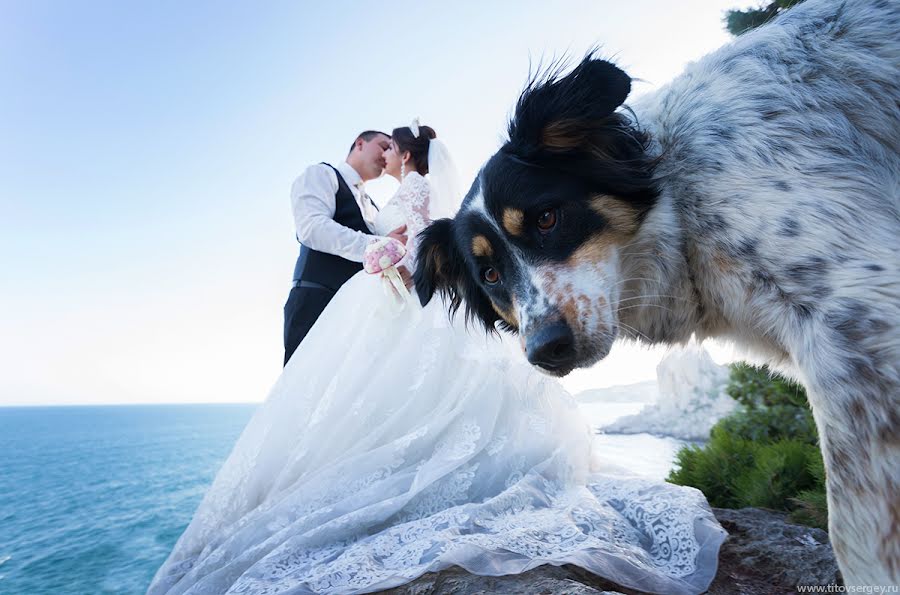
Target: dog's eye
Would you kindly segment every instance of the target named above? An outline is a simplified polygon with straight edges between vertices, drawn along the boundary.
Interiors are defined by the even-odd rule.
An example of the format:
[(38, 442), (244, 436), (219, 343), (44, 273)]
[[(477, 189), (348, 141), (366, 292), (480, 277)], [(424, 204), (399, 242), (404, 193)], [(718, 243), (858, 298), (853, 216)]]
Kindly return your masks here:
[(492, 267), (488, 267), (482, 270), (482, 277), (485, 282), (491, 285), (496, 284), (500, 279), (500, 275), (498, 271)]
[(539, 215), (536, 221), (536, 225), (541, 232), (547, 232), (553, 229), (557, 221), (557, 216), (556, 211), (551, 209), (543, 212)]

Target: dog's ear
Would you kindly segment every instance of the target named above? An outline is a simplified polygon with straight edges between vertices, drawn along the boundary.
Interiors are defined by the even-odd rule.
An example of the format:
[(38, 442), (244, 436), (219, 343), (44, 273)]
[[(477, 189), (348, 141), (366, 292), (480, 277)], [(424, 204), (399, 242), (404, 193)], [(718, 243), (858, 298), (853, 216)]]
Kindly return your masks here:
[(440, 219), (435, 221), (418, 235), (419, 242), (414, 275), (415, 288), (422, 306), (427, 305), (435, 293), (439, 292), (450, 296), (452, 304), (457, 304), (453, 311), (458, 307), (459, 297), (457, 289), (463, 273), (460, 259), (456, 257), (455, 242), (453, 235), (453, 219)]
[(596, 152), (602, 149), (597, 145), (601, 142), (597, 134), (617, 108), (622, 105), (630, 91), (631, 81), (629, 76), (610, 62), (589, 55), (564, 77), (558, 67), (538, 75), (528, 83), (517, 104), (514, 116), (509, 127), (510, 144), (516, 148), (516, 152), (524, 156), (537, 151), (554, 153), (585, 152)]
[[(419, 234), (419, 244), (416, 269), (414, 273), (415, 288), (423, 307), (428, 304), (436, 292), (448, 298), (449, 313), (452, 318), (464, 305), (466, 324), (473, 323), (482, 325), (487, 333), (496, 333), (495, 323), (501, 319), (481, 293), (476, 282), (468, 273), (464, 259), (455, 240), (452, 219), (441, 219), (436, 221)], [(506, 328), (512, 329), (501, 323)]]
[(563, 75), (560, 67), (538, 76), (529, 83), (520, 98), (509, 128), (510, 139), (501, 150), (527, 165), (548, 168), (574, 175), (589, 183), (595, 192), (626, 198), (643, 214), (655, 203), (657, 193), (653, 178), (654, 162), (649, 153), (650, 138), (624, 110), (616, 111), (630, 93), (631, 78), (611, 63), (589, 55), (567, 74)]

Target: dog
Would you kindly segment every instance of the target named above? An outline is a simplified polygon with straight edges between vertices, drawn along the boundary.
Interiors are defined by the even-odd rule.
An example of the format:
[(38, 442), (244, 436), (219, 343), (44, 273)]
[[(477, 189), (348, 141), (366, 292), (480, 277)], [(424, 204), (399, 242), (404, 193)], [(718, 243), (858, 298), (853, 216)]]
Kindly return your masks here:
[(625, 107), (632, 79), (594, 51), (569, 71), (558, 65), (532, 78), (520, 96), (509, 126), (509, 138), (482, 168), (454, 218), (435, 221), (421, 234), (414, 286), (424, 306), (439, 292), (453, 313), (463, 305), (467, 320), (516, 334), (530, 363), (557, 377), (605, 358), (618, 336), (668, 345), (714, 336), (733, 340), (806, 386), (827, 470), (830, 539), (847, 585), (900, 584), (900, 104), (900, 2), (871, 0), (809, 0), (697, 62), (667, 86)]

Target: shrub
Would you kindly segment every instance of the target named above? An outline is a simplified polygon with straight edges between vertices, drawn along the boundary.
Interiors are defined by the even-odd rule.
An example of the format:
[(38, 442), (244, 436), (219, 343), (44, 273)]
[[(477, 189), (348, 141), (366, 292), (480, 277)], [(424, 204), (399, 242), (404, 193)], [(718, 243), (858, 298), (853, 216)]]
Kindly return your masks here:
[(724, 431), (746, 440), (763, 443), (777, 441), (783, 438), (788, 438), (801, 442), (814, 445), (818, 443), (817, 433), (811, 411), (806, 407), (797, 407), (786, 405), (775, 405), (770, 407), (739, 410), (721, 420), (718, 424)]
[(797, 441), (787, 439), (768, 444), (757, 445), (752, 466), (733, 480), (736, 496), (742, 506), (752, 506), (783, 510), (787, 508), (787, 504), (802, 491), (815, 488), (816, 484), (815, 478), (809, 469), (814, 459), (821, 456), (817, 447)]
[(695, 487), (703, 491), (712, 506), (728, 508), (752, 506), (791, 512), (793, 521), (823, 528), (827, 527), (827, 507), (825, 503), (825, 474), (814, 421), (802, 387), (779, 377), (771, 377), (767, 370), (737, 363), (732, 368), (727, 392), (742, 405), (741, 409), (718, 422), (711, 431), (709, 441), (705, 445), (684, 447), (676, 454), (676, 466), (667, 479), (673, 483)]
[(717, 425), (712, 429), (710, 441), (703, 447), (696, 446), (684, 447), (676, 454), (676, 467), (670, 474), (668, 481), (676, 484), (696, 487), (704, 493), (712, 506), (727, 508), (736, 508), (742, 506), (734, 486), (734, 478), (745, 473), (752, 467), (755, 455), (756, 446), (753, 442), (745, 440), (726, 431)]
[(767, 366), (758, 367), (743, 363), (731, 364), (731, 371), (728, 385), (726, 389), (727, 394), (749, 409), (779, 405), (799, 407), (808, 409), (808, 403), (805, 391), (802, 386), (779, 375), (772, 375)]
[(826, 475), (823, 460), (820, 453), (810, 464), (809, 471), (816, 479), (816, 487), (802, 491), (795, 497), (791, 499), (796, 507), (791, 516), (797, 522), (827, 530), (828, 514), (825, 486), (825, 479)]

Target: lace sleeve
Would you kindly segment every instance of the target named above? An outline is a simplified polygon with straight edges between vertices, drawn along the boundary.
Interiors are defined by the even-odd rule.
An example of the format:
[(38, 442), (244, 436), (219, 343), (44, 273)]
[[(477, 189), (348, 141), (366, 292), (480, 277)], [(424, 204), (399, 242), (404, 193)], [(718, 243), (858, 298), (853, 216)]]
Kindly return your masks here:
[(418, 240), (417, 236), (431, 223), (429, 211), (430, 187), (428, 181), (422, 176), (414, 171), (406, 176), (397, 196), (398, 202), (402, 209), (407, 222), (407, 256), (404, 263), (411, 271), (415, 266), (415, 255), (417, 251)]

